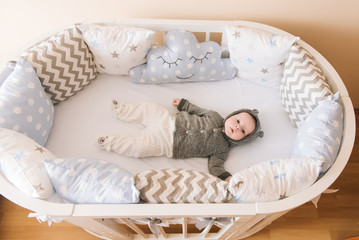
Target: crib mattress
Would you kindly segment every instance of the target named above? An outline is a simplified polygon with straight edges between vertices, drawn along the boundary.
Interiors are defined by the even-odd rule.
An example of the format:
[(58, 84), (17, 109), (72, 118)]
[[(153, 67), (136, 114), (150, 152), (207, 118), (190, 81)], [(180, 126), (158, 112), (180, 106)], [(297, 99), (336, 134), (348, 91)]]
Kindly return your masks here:
[(135, 134), (143, 128), (143, 126), (131, 123), (122, 122), (114, 117), (108, 101), (112, 98), (131, 103), (137, 103), (143, 101), (152, 101), (162, 105), (174, 113), (178, 110), (171, 104), (173, 98), (184, 98), (201, 107), (217, 111), (224, 117), (232, 112), (241, 108), (255, 108), (259, 110), (259, 116), (264, 133), (264, 137), (246, 145), (232, 148), (224, 167), (233, 174), (241, 170), (260, 162), (273, 159), (289, 157), (292, 150), (293, 143), (297, 132), (291, 123), (281, 104), (278, 90), (266, 87), (250, 82), (236, 79), (212, 82), (175, 83), (156, 85), (143, 85), (131, 83), (129, 76), (116, 76), (100, 74), (97, 78), (83, 90), (67, 100), (55, 105), (55, 120), (46, 147), (58, 157), (64, 158), (69, 157), (91, 157), (115, 163), (135, 174), (150, 169), (179, 168), (197, 170), (207, 172), (207, 158), (172, 159), (165, 157), (134, 158), (122, 156), (117, 153), (99, 149), (96, 144), (98, 137), (108, 135)]

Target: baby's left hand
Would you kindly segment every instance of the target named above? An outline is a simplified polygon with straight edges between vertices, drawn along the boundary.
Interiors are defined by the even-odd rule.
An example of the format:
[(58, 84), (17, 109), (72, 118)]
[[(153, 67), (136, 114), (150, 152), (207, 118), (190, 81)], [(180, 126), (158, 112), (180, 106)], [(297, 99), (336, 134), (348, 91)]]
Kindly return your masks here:
[(174, 98), (172, 101), (172, 105), (177, 107), (179, 104), (181, 100), (178, 98)]
[(230, 182), (230, 180), (232, 176), (230, 176), (226, 178), (225, 181)]

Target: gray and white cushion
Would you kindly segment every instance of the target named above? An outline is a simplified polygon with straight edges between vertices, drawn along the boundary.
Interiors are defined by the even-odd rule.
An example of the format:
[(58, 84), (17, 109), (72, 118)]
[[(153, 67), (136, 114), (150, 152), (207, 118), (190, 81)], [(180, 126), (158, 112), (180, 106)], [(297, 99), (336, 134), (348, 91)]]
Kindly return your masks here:
[(73, 26), (56, 34), (40, 44), (35, 46), (23, 53), (20, 57), (20, 59), (26, 59), (35, 69), (45, 90), (51, 97), (52, 103), (58, 103), (73, 95), (87, 85), (96, 77), (96, 67), (93, 61), (93, 57), (82, 37), (81, 32), (74, 26)]
[(324, 76), (321, 69), (317, 65), (313, 56), (298, 44), (294, 44), (291, 48), (287, 59), (284, 66), (284, 71), (282, 81), (281, 79), (280, 92), (281, 100), (285, 110), (289, 115), (291, 121), (295, 127), (299, 127), (309, 114), (320, 102), (331, 99), (333, 93)]
[(153, 203), (213, 203), (226, 202), (232, 197), (227, 190), (228, 183), (207, 173), (192, 170), (176, 169), (163, 169), (161, 170), (151, 170), (139, 173), (134, 178), (136, 187), (140, 192), (142, 201)]

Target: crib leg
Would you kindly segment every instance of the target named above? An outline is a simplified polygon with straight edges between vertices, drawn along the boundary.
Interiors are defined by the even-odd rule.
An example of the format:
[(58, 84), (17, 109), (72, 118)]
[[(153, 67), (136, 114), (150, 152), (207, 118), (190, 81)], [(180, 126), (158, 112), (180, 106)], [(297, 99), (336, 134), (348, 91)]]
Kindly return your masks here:
[(202, 233), (203, 238), (207, 238), (208, 234), (211, 229), (213, 225), (213, 222), (212, 222), (202, 231), (201, 235)]
[(138, 234), (145, 239), (149, 238), (148, 237), (138, 226), (129, 219), (127, 218), (121, 218), (121, 221), (124, 223), (134, 231)]
[(131, 233), (127, 230), (111, 219), (102, 218), (104, 219), (82, 218), (72, 217), (70, 218), (65, 218), (65, 221), (82, 228), (89, 232), (99, 236), (108, 238), (114, 240), (128, 240), (132, 239)]
[(188, 219), (185, 217), (184, 216), (182, 226), (183, 238), (186, 239), (188, 235)]
[(162, 227), (160, 226), (158, 226), (159, 229), (163, 237), (163, 238), (167, 239), (168, 237), (166, 233)]
[(236, 240), (240, 239), (240, 235), (244, 233), (251, 228), (256, 224), (266, 217), (266, 215), (256, 215), (252, 217), (248, 218), (249, 217), (244, 217), (249, 219), (248, 220), (244, 222), (240, 219), (232, 224), (229, 228), (223, 229), (224, 230), (219, 232), (220, 236), (218, 239), (221, 240)]
[(243, 235), (239, 238), (237, 239), (243, 239), (252, 235), (258, 232), (268, 225), (269, 225), (275, 220), (282, 216), (288, 212), (290, 211), (282, 211), (284, 212), (280, 212), (273, 214), (271, 214), (265, 217), (264, 219), (254, 226)]

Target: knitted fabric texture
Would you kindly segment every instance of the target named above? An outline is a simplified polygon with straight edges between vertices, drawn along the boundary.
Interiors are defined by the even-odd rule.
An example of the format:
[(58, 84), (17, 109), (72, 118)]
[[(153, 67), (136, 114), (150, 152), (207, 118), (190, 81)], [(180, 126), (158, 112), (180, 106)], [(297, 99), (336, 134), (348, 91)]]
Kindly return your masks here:
[(175, 126), (174, 116), (171, 116), (166, 109), (154, 103), (144, 102), (137, 104), (117, 103), (117, 106), (113, 108), (116, 117), (123, 121), (142, 124), (146, 127), (134, 136), (108, 136), (106, 141), (107, 146), (106, 149), (114, 151), (127, 156), (136, 157), (165, 156), (172, 157), (173, 134)]

